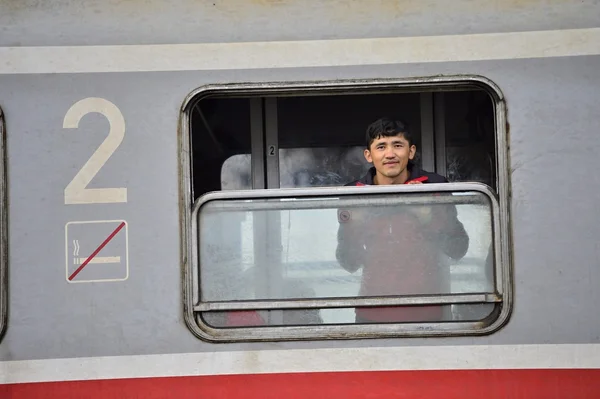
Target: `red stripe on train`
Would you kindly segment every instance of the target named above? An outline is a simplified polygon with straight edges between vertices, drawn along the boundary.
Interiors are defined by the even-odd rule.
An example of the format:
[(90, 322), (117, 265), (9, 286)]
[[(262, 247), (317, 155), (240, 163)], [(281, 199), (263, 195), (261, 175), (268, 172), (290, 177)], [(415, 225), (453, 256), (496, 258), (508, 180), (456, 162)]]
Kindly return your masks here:
[(540, 370), (483, 370), (351, 372), (269, 374), (149, 378), (12, 384), (0, 386), (0, 398), (21, 399), (57, 398), (62, 399), (106, 399), (110, 398), (143, 399), (175, 398), (180, 399), (202, 398), (221, 399), (229, 398), (262, 399), (268, 398), (279, 399), (319, 398), (336, 399), (373, 398), (466, 399), (503, 399), (507, 398), (524, 399), (577, 399), (600, 398), (600, 369), (546, 369)]

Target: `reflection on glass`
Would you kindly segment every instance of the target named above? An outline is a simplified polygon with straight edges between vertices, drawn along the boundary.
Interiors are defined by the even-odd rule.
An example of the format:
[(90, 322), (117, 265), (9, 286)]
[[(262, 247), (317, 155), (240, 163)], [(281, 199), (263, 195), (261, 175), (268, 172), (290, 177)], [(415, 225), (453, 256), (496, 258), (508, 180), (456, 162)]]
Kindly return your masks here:
[(493, 102), (490, 96), (484, 90), (470, 90), (443, 93), (444, 103), (445, 150), (446, 176), (450, 181), (478, 181), (495, 188), (495, 136), (495, 118)]
[(492, 186), (493, 184), (492, 178), (493, 178), (494, 163), (492, 155), (481, 148), (476, 146), (466, 147), (454, 147), (446, 146), (446, 162), (447, 176), (450, 181), (461, 181), (480, 182)]
[(364, 148), (360, 146), (348, 147), (290, 148), (283, 148), (279, 150), (280, 187), (284, 188), (293, 187), (312, 187), (341, 186), (354, 180), (358, 176), (363, 176), (371, 166), (365, 159), (363, 154)]
[[(389, 295), (425, 295), (494, 292), (491, 213), (489, 201), (482, 193), (470, 192), (459, 195), (421, 193), (389, 196), (345, 196), (340, 198), (298, 199), (283, 201), (278, 199), (232, 200), (211, 201), (202, 206), (199, 213), (199, 247), (201, 300), (206, 301), (349, 298)], [(448, 311), (440, 306), (395, 307), (384, 317), (385, 309), (377, 309), (380, 320), (373, 320), (372, 309), (356, 312), (356, 322), (386, 321), (405, 317), (418, 321), (442, 320), (448, 318)], [(343, 323), (354, 314), (338, 310), (322, 310), (319, 317), (326, 323)], [(278, 310), (278, 314), (302, 311)], [(426, 307), (433, 313), (427, 315), (422, 312)], [(398, 308), (403, 308), (403, 316), (398, 316)]]
[(222, 166), (221, 173), (221, 190), (239, 190), (252, 189), (251, 170), (251, 154), (237, 154), (226, 159)]

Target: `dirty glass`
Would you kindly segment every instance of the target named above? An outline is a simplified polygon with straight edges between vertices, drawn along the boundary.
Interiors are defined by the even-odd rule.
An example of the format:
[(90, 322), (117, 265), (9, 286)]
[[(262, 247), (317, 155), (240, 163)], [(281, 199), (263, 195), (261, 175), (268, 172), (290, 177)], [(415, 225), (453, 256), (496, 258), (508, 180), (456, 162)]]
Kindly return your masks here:
[[(304, 198), (285, 199), (217, 200), (204, 204), (198, 213), (198, 240), (200, 271), (200, 298), (202, 302), (296, 299), (352, 298), (406, 295), (466, 294), (494, 291), (491, 201), (483, 194), (476, 191), (457, 194), (432, 193)], [(353, 309), (321, 309), (321, 312), (296, 310), (261, 311), (265, 314), (279, 314), (279, 317), (261, 317), (256, 320), (274, 319), (268, 324), (294, 324), (294, 320), (284, 321), (287, 311), (306, 319), (306, 323), (353, 323), (364, 319), (354, 315), (370, 313)], [(468, 319), (472, 317), (485, 317), (494, 305), (448, 305), (435, 316), (436, 320)], [(419, 316), (409, 316), (410, 321), (419, 321)]]
[(363, 176), (372, 165), (367, 162), (363, 155), (364, 147), (360, 146), (354, 146), (345, 148), (339, 147), (295, 148), (284, 148), (279, 150), (280, 187), (284, 188), (293, 187), (312, 187), (341, 186), (354, 180), (358, 177)]
[(251, 170), (251, 154), (236, 154), (226, 159), (221, 168), (221, 190), (243, 190), (252, 189)]

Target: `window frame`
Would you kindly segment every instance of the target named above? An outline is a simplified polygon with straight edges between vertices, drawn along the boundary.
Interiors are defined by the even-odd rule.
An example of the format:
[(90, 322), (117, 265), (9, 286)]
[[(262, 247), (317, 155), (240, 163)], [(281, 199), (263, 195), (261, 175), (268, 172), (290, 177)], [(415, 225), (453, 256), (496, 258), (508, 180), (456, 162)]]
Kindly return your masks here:
[[(510, 227), (508, 153), (506, 109), (504, 97), (498, 86), (486, 77), (471, 75), (456, 75), (417, 78), (303, 82), (283, 82), (240, 84), (213, 84), (200, 87), (189, 94), (182, 104), (179, 134), (181, 264), (182, 270), (184, 319), (192, 333), (199, 338), (211, 342), (271, 341), (418, 337), (485, 335), (493, 333), (506, 324), (511, 315), (513, 299), (512, 276), (512, 241)], [(208, 96), (237, 97), (258, 97), (298, 95), (371, 94), (377, 93), (404, 92), (434, 93), (438, 91), (465, 90), (471, 88), (483, 89), (491, 97), (494, 114), (495, 128), (496, 182), (497, 192), (482, 183), (444, 183), (444, 192), (467, 184), (472, 191), (476, 185), (498, 206), (493, 214), (494, 226), (496, 289), (502, 293), (502, 306), (495, 320), (487, 326), (483, 321), (467, 322), (368, 324), (258, 327), (214, 328), (203, 323), (198, 312), (202, 309), (198, 297), (199, 267), (197, 260), (197, 232), (194, 228), (196, 212), (202, 202), (217, 198), (229, 198), (246, 195), (257, 198), (267, 195), (282, 195), (284, 191), (291, 195), (314, 195), (318, 191), (353, 194), (353, 187), (337, 188), (323, 188), (279, 189), (239, 191), (233, 190), (206, 194), (193, 204), (191, 186), (191, 135), (190, 112), (196, 102)], [(373, 191), (380, 193), (387, 190), (406, 191), (407, 187), (360, 187), (361, 195)], [(413, 186), (409, 190), (433, 191), (431, 185)]]
[(7, 187), (6, 146), (6, 127), (4, 113), (0, 107), (0, 342), (4, 336), (7, 329), (8, 321), (8, 235), (8, 206)]

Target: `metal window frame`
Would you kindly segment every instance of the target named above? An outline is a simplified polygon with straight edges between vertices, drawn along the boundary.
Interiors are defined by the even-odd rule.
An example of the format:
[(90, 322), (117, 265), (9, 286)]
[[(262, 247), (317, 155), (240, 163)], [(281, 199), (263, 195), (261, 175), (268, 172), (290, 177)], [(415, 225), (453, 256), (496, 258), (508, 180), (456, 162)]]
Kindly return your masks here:
[(435, 171), (435, 140), (434, 136), (435, 134), (433, 104), (433, 99), (434, 93), (428, 92), (420, 94), (421, 133), (421, 143), (419, 151), (421, 155), (421, 165), (424, 170)]
[(252, 187), (254, 189), (262, 189), (266, 188), (265, 173), (265, 168), (263, 163), (264, 155), (264, 145), (263, 130), (264, 120), (262, 99), (258, 98), (252, 98), (250, 101), (251, 135), (251, 148), (250, 159), (251, 165)]
[(502, 303), (502, 297), (496, 293), (469, 293), (467, 294), (412, 295), (400, 296), (362, 297), (350, 298), (291, 299), (250, 301), (212, 302), (202, 302), (195, 306), (194, 310), (198, 312), (217, 311), (296, 309), (328, 309), (362, 307), (441, 305), (484, 303)]
[(2, 340), (7, 329), (8, 321), (8, 235), (8, 208), (6, 154), (6, 127), (4, 115), (0, 107), (0, 340)]
[(435, 166), (434, 170), (440, 175), (447, 176), (446, 143), (445, 107), (445, 97), (444, 93), (435, 93), (433, 96), (433, 118), (435, 138)]
[[(199, 198), (194, 207), (193, 213), (199, 212), (197, 207), (201, 207), (211, 201), (229, 200), (244, 201), (243, 211), (281, 210), (320, 209), (328, 206), (334, 208), (339, 207), (339, 196), (348, 194), (348, 189), (339, 187), (303, 187), (301, 188), (284, 188), (285, 191), (273, 191), (279, 189), (272, 189), (265, 191), (261, 191), (261, 195), (256, 195), (254, 191), (249, 190), (227, 191), (224, 196), (219, 192), (208, 193)], [(457, 205), (474, 204), (481, 204), (478, 200), (460, 195), (441, 196), (431, 197), (429, 193), (435, 191), (435, 187), (443, 186), (443, 190), (436, 190), (447, 192), (446, 187), (449, 183), (427, 184), (428, 189), (417, 193), (426, 193), (420, 196), (411, 191), (411, 195), (402, 199), (402, 205), (421, 205), (426, 200), (426, 205), (441, 204), (453, 204)], [(364, 202), (360, 197), (370, 196), (374, 194), (380, 195), (369, 199), (369, 206), (393, 206), (398, 205), (398, 199), (393, 197), (385, 197), (380, 194), (389, 194), (376, 188), (377, 192), (371, 192), (372, 188), (370, 186), (355, 194), (358, 200), (343, 203), (343, 207), (364, 206)], [(240, 205), (224, 201), (211, 205), (220, 211), (240, 211)], [(337, 190), (329, 194), (324, 194), (323, 188)], [(475, 184), (459, 182), (451, 184), (455, 187), (459, 184)], [(255, 202), (255, 200), (265, 200), (265, 202)], [(309, 195), (305, 190), (311, 190)], [(458, 190), (452, 193), (458, 194)], [(461, 188), (459, 192), (464, 192)], [(283, 194), (278, 196), (278, 192)]]
[[(454, 75), (416, 78), (256, 83), (206, 85), (191, 92), (182, 103), (179, 131), (179, 164), (181, 257), (184, 318), (189, 329), (198, 338), (211, 342), (226, 342), (343, 339), (418, 337), (485, 335), (497, 331), (509, 320), (513, 301), (512, 266), (512, 237), (510, 229), (510, 191), (506, 107), (504, 97), (498, 86), (488, 78), (474, 75)], [(310, 95), (359, 94), (414, 92), (422, 93), (468, 89), (481, 88), (491, 97), (495, 116), (496, 184), (497, 192), (490, 191), (498, 204), (498, 211), (493, 216), (497, 222), (493, 239), (496, 244), (494, 250), (496, 291), (501, 294), (501, 303), (490, 297), (490, 303), (497, 303), (495, 309), (486, 319), (473, 322), (409, 323), (329, 325), (293, 326), (270, 327), (214, 328), (205, 324), (199, 314), (199, 297), (193, 286), (198, 286), (198, 264), (194, 262), (194, 247), (197, 242), (197, 232), (193, 228), (193, 211), (195, 207), (192, 202), (190, 174), (191, 156), (189, 140), (191, 135), (190, 111), (197, 100), (208, 97), (261, 97)], [(378, 193), (397, 189), (418, 191), (431, 185), (420, 186), (382, 187), (375, 188)], [(260, 190), (262, 196), (267, 192), (290, 192), (297, 189)], [(351, 194), (354, 187), (332, 188)], [(364, 194), (372, 187), (359, 187), (360, 193)], [(448, 188), (461, 183), (445, 183)], [(299, 190), (308, 190), (315, 196), (315, 188)], [(288, 302), (280, 306), (290, 306)], [(229, 190), (228, 195), (235, 193)]]
[[(398, 196), (402, 193), (445, 193), (477, 192), (482, 194), (490, 201), (492, 237), (494, 250), (500, 248), (500, 230), (499, 205), (492, 189), (481, 183), (442, 183), (440, 184), (351, 187), (275, 189), (213, 192), (204, 195), (197, 200), (192, 213), (192, 230), (197, 233), (199, 227), (198, 220), (204, 205), (215, 201), (242, 200), (271, 200), (291, 199), (287, 201), (272, 202), (276, 209), (321, 208), (322, 201), (302, 201), (302, 199), (325, 198), (324, 202), (329, 206), (336, 205), (330, 203), (328, 197), (335, 197), (389, 195), (392, 202), (402, 203), (406, 197)], [(371, 297), (300, 299), (213, 301), (195, 303), (193, 307), (195, 312), (246, 310), (321, 309), (405, 305), (449, 305), (453, 304), (492, 303), (502, 307), (503, 299), (503, 289), (506, 285), (499, 279), (495, 279), (495, 292), (427, 295), (404, 295)], [(209, 339), (217, 341), (246, 340), (258, 327), (262, 340), (300, 339), (345, 338), (351, 325), (323, 325), (297, 326), (292, 330), (287, 326), (276, 326), (237, 328), (214, 328), (198, 317), (198, 323)], [(429, 323), (395, 323), (393, 336), (404, 334), (411, 335), (428, 335), (443, 331), (448, 322)], [(492, 327), (502, 316), (501, 312), (496, 312), (497, 318), (489, 317), (484, 321), (453, 322), (460, 325), (453, 334), (470, 334)], [(373, 337), (390, 336), (389, 324), (371, 324), (363, 326), (361, 337), (369, 336)], [(464, 196), (430, 197), (436, 203), (464, 203)], [(199, 254), (201, 249), (196, 241), (192, 243), (193, 248), (191, 263), (199, 266)], [(494, 251), (495, 274), (502, 275), (501, 263), (499, 251)], [(193, 286), (194, 291), (200, 292), (201, 271), (200, 277)], [(269, 207), (269, 201), (257, 204), (259, 210)], [(421, 330), (415, 330), (415, 325), (421, 325)], [(227, 211), (230, 207), (224, 206), (222, 210)]]

